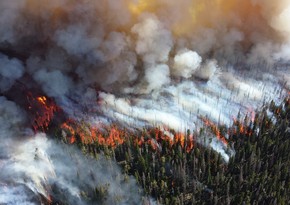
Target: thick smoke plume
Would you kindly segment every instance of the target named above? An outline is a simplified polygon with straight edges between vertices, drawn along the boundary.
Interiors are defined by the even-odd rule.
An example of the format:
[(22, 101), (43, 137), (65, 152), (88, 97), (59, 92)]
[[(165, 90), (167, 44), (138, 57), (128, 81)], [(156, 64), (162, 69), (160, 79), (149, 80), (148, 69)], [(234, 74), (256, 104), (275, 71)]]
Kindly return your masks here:
[[(44, 137), (20, 140), (19, 137), (31, 135), (28, 125), (26, 109), (14, 92), (20, 84), (32, 90), (39, 90), (56, 101), (66, 115), (75, 119), (86, 119), (91, 124), (116, 122), (122, 125), (131, 127), (154, 126), (166, 126), (183, 132), (188, 129), (197, 131), (202, 124), (201, 116), (205, 116), (217, 123), (229, 125), (239, 112), (243, 115), (250, 114), (267, 100), (279, 101), (283, 96), (289, 94), (290, 84), (290, 4), (288, 0), (186, 0), (180, 1), (170, 0), (11, 0), (0, 2), (0, 94), (6, 97), (0, 97), (1, 127), (0, 131), (1, 147), (1, 170), (17, 170), (9, 175), (0, 175), (0, 202), (14, 204), (10, 196), (17, 196), (16, 200), (30, 200), (36, 190), (45, 197), (47, 188), (42, 186), (42, 182), (47, 180), (49, 185), (56, 176), (62, 178), (63, 184), (55, 185), (71, 193), (78, 193), (80, 185), (65, 180), (67, 176), (61, 169), (67, 169), (58, 158), (70, 159), (69, 152), (57, 152), (62, 148)], [(35, 170), (23, 170), (26, 163), (34, 165), (35, 148), (44, 151), (43, 160), (49, 160), (41, 171), (35, 175)], [(214, 140), (207, 143), (228, 159), (220, 142)], [(8, 179), (13, 176), (18, 176), (19, 180), (11, 185)], [(71, 195), (71, 199), (78, 199), (78, 194)], [(24, 195), (20, 192), (24, 189), (30, 190)], [(54, 150), (60, 157), (53, 158)], [(34, 174), (35, 178), (23, 179)]]
[(231, 66), (239, 65), (239, 72), (245, 72), (249, 70), (260, 70), (264, 73), (276, 63), (289, 61), (289, 37), (290, 29), (288, 25), (289, 17), (288, 13), (290, 6), (286, 0), (273, 3), (269, 1), (245, 1), (237, 0), (229, 2), (222, 0), (209, 1), (193, 0), (186, 0), (181, 2), (160, 0), (156, 1), (134, 0), (108, 1), (74, 1), (70, 0), (54, 1), (21, 0), (17, 1), (1, 2), (1, 23), (0, 40), (1, 50), (9, 50), (26, 57), (21, 63), (18, 59), (8, 59), (5, 54), (1, 54), (1, 90), (8, 89), (14, 81), (22, 76), (24, 72), (30, 74), (49, 96), (61, 98), (74, 92), (83, 92), (88, 86), (95, 85), (107, 92), (122, 94), (130, 92), (135, 94), (146, 93), (158, 90), (167, 85), (175, 83), (174, 79), (189, 79), (193, 77), (209, 80), (216, 75), (219, 66), (222, 72), (227, 72)]
[[(72, 147), (68, 147), (49, 139), (45, 134), (38, 134), (32, 137), (25, 129), (25, 118), (21, 115), (21, 111), (14, 103), (0, 97), (0, 115), (0, 137), (1, 141), (0, 148), (0, 166), (1, 170), (0, 177), (0, 203), (9, 205), (20, 204), (41, 204), (43, 199), (54, 199), (54, 201), (59, 201), (70, 204), (93, 204), (97, 200), (102, 201), (102, 204), (142, 204), (142, 192), (137, 186), (135, 180), (130, 177), (126, 179), (117, 165), (114, 161), (106, 159), (100, 154), (98, 160), (88, 157), (84, 157), (80, 151)], [(103, 197), (96, 198), (96, 189), (105, 191)]]

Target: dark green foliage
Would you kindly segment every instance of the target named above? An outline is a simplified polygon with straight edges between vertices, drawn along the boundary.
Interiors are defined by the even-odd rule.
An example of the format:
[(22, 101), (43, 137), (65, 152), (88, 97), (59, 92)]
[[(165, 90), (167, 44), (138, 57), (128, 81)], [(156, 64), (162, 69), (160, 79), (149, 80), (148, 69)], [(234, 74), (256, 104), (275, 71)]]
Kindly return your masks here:
[[(272, 102), (260, 112), (257, 113), (253, 122), (248, 117), (236, 121), (231, 128), (221, 127), (219, 128), (222, 134), (228, 133), (228, 147), (234, 147), (236, 154), (226, 163), (221, 156), (214, 151), (199, 144), (195, 144), (191, 151), (186, 150), (186, 145), (182, 146), (181, 141), (171, 145), (168, 141), (158, 142), (161, 146), (156, 149), (146, 143), (139, 145), (135, 142), (137, 135), (126, 136), (127, 142), (113, 149), (95, 144), (85, 145), (85, 150), (97, 156), (96, 152), (102, 152), (118, 162), (123, 167), (124, 173), (135, 177), (139, 185), (143, 187), (145, 193), (152, 196), (161, 204), (169, 205), (188, 204), (275, 204), (289, 204), (290, 200), (289, 192), (290, 176), (289, 172), (290, 168), (290, 162), (289, 158), (290, 148), (290, 108), (289, 99), (286, 99), (281, 105), (276, 105)], [(145, 129), (139, 136), (146, 136), (145, 139), (155, 139), (154, 133), (148, 137), (148, 133)], [(103, 195), (102, 191), (96, 189), (97, 196), (102, 199)], [(187, 137), (190, 134), (188, 130)]]

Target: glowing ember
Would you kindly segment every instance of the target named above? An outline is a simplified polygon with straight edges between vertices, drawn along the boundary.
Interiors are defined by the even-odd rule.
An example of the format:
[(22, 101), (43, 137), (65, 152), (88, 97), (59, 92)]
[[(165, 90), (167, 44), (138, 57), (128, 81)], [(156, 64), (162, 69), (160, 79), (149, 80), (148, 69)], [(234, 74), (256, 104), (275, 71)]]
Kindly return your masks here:
[(32, 116), (32, 126), (35, 131), (40, 130), (44, 131), (47, 130), (48, 126), (49, 126), (52, 119), (53, 119), (54, 115), (58, 110), (58, 108), (54, 102), (50, 99), (49, 100), (46, 96), (42, 96), (34, 97), (30, 91), (27, 95), (27, 99), (29, 103), (28, 109)]
[(38, 102), (43, 103), (41, 104), (46, 105), (46, 100), (47, 100), (45, 96), (41, 96), (43, 97), (37, 97)]

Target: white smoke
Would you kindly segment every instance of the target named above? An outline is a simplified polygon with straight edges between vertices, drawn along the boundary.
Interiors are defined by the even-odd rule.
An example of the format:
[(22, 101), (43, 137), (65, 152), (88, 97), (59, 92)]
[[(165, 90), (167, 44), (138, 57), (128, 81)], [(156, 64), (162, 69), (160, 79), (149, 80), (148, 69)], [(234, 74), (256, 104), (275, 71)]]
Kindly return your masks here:
[(176, 56), (174, 57), (173, 74), (175, 76), (187, 78), (190, 78), (197, 68), (199, 68), (201, 61), (202, 63), (202, 58), (195, 52), (194, 51), (190, 51), (186, 49), (186, 50), (178, 52)]
[(106, 194), (102, 204), (142, 204), (142, 193), (137, 186), (135, 181), (131, 176), (126, 180), (116, 162), (105, 158), (100, 153), (97, 160), (87, 156), (86, 158), (80, 151), (73, 147), (68, 147), (63, 144), (54, 141), (50, 139), (44, 134), (38, 134), (32, 137), (28, 137), (25, 131), (25, 119), (15, 104), (1, 97), (0, 100), (0, 137), (1, 141), (0, 148), (0, 166), (1, 170), (0, 177), (0, 204), (40, 204), (41, 200), (40, 195), (49, 199), (51, 195), (55, 200), (71, 204), (93, 204), (95, 199), (90, 200), (82, 195), (87, 193), (90, 197), (94, 197), (96, 193), (96, 189), (106, 188)]
[[(1, 139), (5, 139), (1, 145), (1, 156), (8, 156), (8, 165), (0, 164), (11, 171), (15, 165), (20, 173), (21, 184), (9, 184), (11, 192), (17, 195), (25, 183), (25, 188), (34, 192), (39, 183), (45, 181), (43, 177), (36, 174), (37, 180), (30, 176), (35, 172), (26, 172), (22, 166), (30, 164), (15, 153), (27, 153), (30, 160), (35, 153), (34, 146), (47, 153), (44, 158), (52, 161), (46, 164), (62, 163), (50, 155), (55, 145), (45, 138), (17, 142), (21, 136), (27, 136), (25, 108), (16, 106), (21, 104), (11, 90), (17, 81), (30, 88), (39, 89), (49, 96), (54, 97), (56, 101), (70, 117), (78, 118), (86, 115), (93, 122), (115, 122), (128, 126), (138, 127), (147, 125), (168, 126), (182, 132), (188, 129), (197, 131), (203, 125), (200, 116), (206, 116), (216, 123), (230, 125), (233, 117), (240, 112), (244, 115), (261, 106), (267, 100), (279, 101), (289, 93), (289, 79), (290, 17), (289, 13), (290, 5), (289, 0), (239, 0), (235, 1), (189, 0), (184, 1), (166, 0), (101, 0), (97, 1), (87, 0), (76, 1), (66, 0), (12, 0), (0, 2), (0, 93), (5, 96), (9, 93), (9, 98), (16, 101), (11, 102), (4, 98), (0, 98)], [(48, 176), (68, 176), (56, 167), (60, 166), (67, 171), (67, 167), (58, 165), (42, 173)], [(64, 179), (58, 187), (67, 186), (68, 193), (78, 193), (79, 186)], [(207, 143), (228, 159), (228, 155), (221, 143)], [(22, 179), (27, 176), (32, 185), (27, 187), (27, 183)], [(18, 200), (30, 199), (31, 194), (27, 194)], [(9, 195), (6, 189), (1, 187), (0, 192)], [(15, 164), (9, 155), (18, 157)], [(22, 149), (21, 145), (29, 146), (31, 150)], [(67, 154), (60, 152), (59, 155), (69, 158)], [(47, 147), (43, 147), (42, 143), (48, 143)], [(45, 195), (43, 186), (40, 192)], [(31, 165), (38, 169), (32, 161)]]
[(132, 32), (137, 34), (138, 36), (135, 49), (137, 53), (143, 57), (143, 62), (146, 64), (152, 64), (166, 62), (168, 61), (169, 53), (173, 44), (171, 34), (158, 19), (156, 16), (148, 15), (144, 15), (140, 23), (133, 25)]
[[(49, 194), (56, 200), (62, 201), (71, 204), (93, 204), (81, 195), (83, 193), (90, 194), (90, 197), (94, 197), (96, 188), (105, 187), (108, 189), (103, 204), (110, 204), (118, 202), (120, 204), (138, 204), (142, 203), (141, 195), (135, 181), (131, 177), (126, 181), (120, 169), (115, 162), (106, 159), (100, 155), (98, 160), (84, 157), (78, 150), (58, 144), (46, 138), (42, 133), (33, 137), (17, 143), (17, 145), (10, 145), (14, 147), (7, 154), (7, 158), (2, 161), (0, 179), (2, 184), (1, 188), (6, 196), (0, 197), (0, 203), (11, 204), (23, 204), (36, 202), (31, 200), (30, 195), (34, 192), (34, 201), (40, 193), (45, 197), (49, 198)], [(13, 192), (16, 192), (23, 197), (15, 198)]]
[(211, 79), (215, 76), (218, 76), (219, 72), (219, 69), (216, 61), (214, 60), (208, 60), (205, 65), (204, 65), (194, 73), (194, 76), (200, 78), (198, 79), (206, 80), (208, 80), (207, 81)]
[[(207, 81), (216, 74), (215, 70), (219, 66), (221, 71), (226, 70), (229, 64), (244, 63), (247, 68), (257, 64), (264, 72), (279, 60), (288, 59), (289, 47), (289, 42), (286, 34), (290, 32), (287, 25), (288, 19), (289, 2), (281, 0), (274, 4), (270, 1), (238, 1), (226, 6), (227, 2), (221, 1), (213, 2), (196, 0), (180, 2), (160, 0), (146, 4), (141, 1), (122, 0), (117, 2), (113, 1), (86, 2), (52, 1), (42, 0), (43, 4), (34, 0), (27, 1), (23, 0), (21, 2), (1, 3), (3, 10), (8, 11), (13, 10), (13, 14), (4, 11), (2, 14), (10, 28), (1, 30), (1, 36), (11, 36), (2, 40), (1, 45), (26, 54), (27, 46), (31, 45), (26, 63), (28, 72), (40, 83), (57, 85), (61, 78), (66, 82), (73, 82), (78, 86), (87, 86), (96, 84), (106, 91), (116, 93), (127, 92), (129, 86), (140, 84), (134, 89), (134, 93), (141, 93), (161, 87), (169, 83), (171, 77), (180, 77), (189, 79), (192, 75)], [(161, 82), (157, 85), (151, 84), (153, 66), (158, 74), (163, 75)], [(54, 93), (50, 96), (62, 95), (74, 86), (65, 85), (62, 91)], [(217, 9), (212, 11), (209, 16), (206, 7), (215, 5)], [(47, 70), (50, 74), (40, 80), (39, 74)], [(216, 63), (207, 63), (202, 66), (200, 61), (208, 62), (208, 55)], [(55, 89), (50, 86), (43, 86), (50, 92)], [(266, 62), (265, 69), (260, 66), (260, 62)], [(57, 77), (53, 71), (61, 72)], [(167, 72), (166, 66), (168, 66), (170, 73)], [(44, 48), (39, 49), (38, 44)], [(53, 72), (55, 79), (51, 78)], [(43, 82), (47, 78), (47, 83)], [(116, 13), (120, 14), (117, 18)]]
[(145, 72), (145, 78), (149, 85), (148, 84), (148, 89), (149, 91), (154, 90), (159, 90), (162, 86), (170, 83), (169, 72), (169, 67), (165, 64), (161, 64), (159, 65), (155, 65), (157, 66), (147, 68)]

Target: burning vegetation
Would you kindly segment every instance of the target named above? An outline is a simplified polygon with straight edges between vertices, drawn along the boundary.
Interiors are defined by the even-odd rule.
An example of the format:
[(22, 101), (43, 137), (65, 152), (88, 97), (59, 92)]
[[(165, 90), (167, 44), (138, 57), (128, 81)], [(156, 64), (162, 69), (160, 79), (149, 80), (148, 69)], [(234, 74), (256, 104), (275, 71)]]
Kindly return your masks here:
[[(139, 185), (143, 187), (145, 195), (151, 196), (155, 199), (157, 204), (174, 204), (178, 205), (195, 203), (208, 204), (227, 204), (231, 203), (238, 204), (244, 203), (255, 204), (265, 203), (272, 204), (288, 204), (289, 180), (290, 174), (288, 168), (290, 164), (288, 153), (290, 145), (289, 138), (290, 104), (287, 96), (282, 104), (277, 105), (273, 102), (254, 114), (250, 113), (241, 119), (240, 115), (233, 119), (233, 124), (229, 127), (218, 125), (206, 118), (201, 118), (204, 126), (199, 133), (188, 130), (186, 133), (180, 133), (168, 128), (145, 128), (133, 131), (118, 125), (105, 126), (105, 125), (94, 126), (85, 121), (80, 121), (70, 118), (65, 118), (61, 109), (57, 107), (53, 99), (43, 95), (34, 95), (30, 92), (26, 92), (27, 106), (27, 111), (31, 119), (31, 125), (36, 132), (40, 131), (54, 134), (56, 138), (65, 143), (77, 145), (86, 154), (98, 159), (101, 153), (121, 165), (125, 177), (134, 176)], [(211, 148), (204, 146), (199, 139), (207, 135), (213, 135), (227, 149), (234, 148), (235, 154), (231, 156), (229, 162)], [(103, 201), (107, 194), (106, 187), (100, 186), (93, 191), (83, 192), (84, 200)], [(42, 203), (53, 204), (62, 204), (61, 200), (54, 192), (63, 192), (52, 187), (47, 190), (49, 198), (41, 197)], [(56, 117), (62, 116), (61, 124)]]
[[(196, 142), (195, 139), (201, 138), (203, 134), (194, 132), (194, 136), (189, 130), (186, 134), (177, 133), (173, 130), (157, 128), (147, 128), (134, 132), (123, 129), (116, 125), (108, 127), (94, 127), (84, 122), (78, 122), (70, 119), (57, 128), (57, 137), (62, 141), (69, 144), (75, 144), (81, 148), (83, 152), (96, 158), (102, 153), (109, 158), (119, 163), (123, 169), (123, 173), (128, 176), (134, 176), (140, 186), (144, 188), (145, 194), (154, 197), (158, 204), (174, 204), (178, 205), (195, 203), (202, 204), (262, 204), (287, 204), (289, 188), (289, 162), (288, 154), (290, 143), (289, 135), (290, 107), (288, 96), (280, 106), (272, 102), (254, 115), (249, 115), (242, 119), (238, 116), (230, 127), (216, 125), (208, 119), (203, 118), (204, 128), (208, 133), (212, 133), (226, 148), (234, 147), (235, 153), (230, 159), (228, 163), (214, 150)], [(107, 194), (102, 188), (91, 194), (98, 195), (102, 192), (102, 196), (99, 200)]]
[[(9, 204), (25, 200), (20, 195), (27, 194), (28, 201), (32, 194), (40, 196), (32, 201), (47, 204), (141, 204), (163, 204), (168, 205), (211, 204), (289, 204), (289, 151), (290, 25), (290, 4), (288, 0), (188, 0), (184, 1), (166, 0), (12, 0), (0, 2), (0, 140), (0, 170), (7, 170), (0, 173), (0, 196), (5, 195)], [(141, 200), (142, 196), (151, 196), (155, 200)], [(274, 99), (268, 106), (263, 103)], [(114, 163), (123, 167), (121, 172)], [(261, 111), (252, 111), (261, 106)], [(135, 180), (141, 188), (135, 187)], [(76, 151), (77, 146), (83, 153)], [(232, 117), (240, 111), (239, 116)]]
[(166, 143), (170, 146), (177, 144), (179, 144), (189, 152), (193, 149), (194, 145), (194, 141), (192, 135), (186, 135), (182, 133), (176, 133), (171, 129), (172, 133), (168, 131), (165, 132), (163, 129), (157, 128), (144, 129), (143, 131), (136, 130), (135, 132), (126, 130), (121, 128), (116, 125), (106, 126), (100, 126), (96, 127), (92, 126), (87, 123), (74, 121), (71, 119), (61, 125), (62, 136), (63, 136), (65, 140), (71, 144), (75, 143), (88, 144), (97, 144), (101, 146), (104, 146), (115, 149), (125, 143), (129, 140), (128, 136), (135, 136), (133, 142), (136, 145), (141, 147), (145, 145), (149, 146), (154, 150), (161, 150), (162, 143)]
[[(221, 155), (210, 149), (192, 140), (201, 136), (193, 137), (189, 131), (184, 135), (178, 134), (171, 130), (172, 134), (158, 128), (148, 129), (134, 133), (121, 130), (116, 127), (102, 128), (103, 132), (89, 131), (88, 127), (78, 128), (62, 126), (71, 140), (67, 143), (77, 143), (85, 153), (97, 158), (101, 152), (119, 163), (123, 168), (124, 174), (134, 176), (139, 184), (144, 188), (145, 193), (152, 196), (157, 200), (157, 204), (230, 204), (266, 204), (287, 204), (289, 188), (289, 159), (288, 154), (290, 143), (289, 134), (290, 106), (288, 97), (280, 106), (271, 103), (256, 114), (252, 122), (247, 115), (242, 121), (238, 117), (229, 128), (215, 125), (211, 122), (205, 121), (205, 130), (207, 126), (223, 144), (226, 139), (226, 145), (235, 148), (235, 153), (226, 164)], [(227, 138), (220, 138), (226, 133)], [(273, 113), (270, 118), (268, 112)]]
[(33, 96), (33, 94), (29, 92), (27, 95), (27, 100), (29, 104), (28, 108), (28, 112), (31, 116), (31, 127), (32, 125), (34, 131), (47, 131), (50, 124), (54, 117), (55, 113), (56, 113), (60, 110), (54, 102), (53, 100), (45, 96)]

